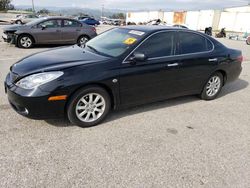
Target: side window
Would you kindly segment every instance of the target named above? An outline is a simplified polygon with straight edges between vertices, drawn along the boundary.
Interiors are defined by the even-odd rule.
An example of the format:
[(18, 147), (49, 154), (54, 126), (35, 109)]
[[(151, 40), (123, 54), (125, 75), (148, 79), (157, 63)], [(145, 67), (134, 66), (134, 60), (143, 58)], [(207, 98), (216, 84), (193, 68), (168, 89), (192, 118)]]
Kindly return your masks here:
[(64, 20), (64, 27), (79, 27), (82, 25), (76, 21), (70, 20)]
[(179, 53), (182, 54), (196, 53), (201, 52), (205, 52), (211, 50), (212, 50), (213, 46), (209, 40), (202, 36), (201, 35), (189, 32), (179, 32), (180, 51)]
[(142, 43), (142, 45), (137, 48), (136, 52), (144, 53), (148, 58), (151, 58), (160, 57), (173, 55), (174, 48), (173, 50), (174, 44), (174, 32), (163, 32), (155, 34)]
[(41, 26), (46, 26), (46, 28), (54, 28), (61, 27), (61, 20), (49, 20), (44, 22), (43, 22), (37, 25), (39, 26), (36, 27), (41, 28), (43, 27)]

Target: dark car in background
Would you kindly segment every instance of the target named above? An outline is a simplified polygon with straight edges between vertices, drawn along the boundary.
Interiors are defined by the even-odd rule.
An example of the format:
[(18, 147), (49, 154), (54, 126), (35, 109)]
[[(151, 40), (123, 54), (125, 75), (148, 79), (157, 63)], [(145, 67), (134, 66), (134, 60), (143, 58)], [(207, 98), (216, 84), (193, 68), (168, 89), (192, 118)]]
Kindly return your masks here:
[(85, 24), (93, 26), (100, 25), (100, 22), (99, 21), (94, 19), (95, 18), (84, 18), (83, 20), (79, 20), (80, 22)]
[(78, 16), (73, 19), (79, 20), (82, 20), (86, 18), (90, 18), (90, 16), (86, 15), (84, 16)]
[[(169, 98), (187, 95), (199, 95), (201, 99), (211, 100), (216, 98), (225, 84), (237, 79), (241, 72), (242, 55), (241, 51), (228, 48), (213, 38), (202, 33), (185, 29), (162, 26), (129, 26), (113, 29), (103, 33), (86, 43), (84, 48), (74, 46), (55, 49), (35, 54), (19, 61), (10, 68), (10, 73), (6, 76), (5, 86), (11, 106), (19, 113), (27, 117), (36, 119), (57, 118), (66, 115), (72, 123), (84, 127), (92, 126), (101, 122), (107, 115), (111, 109), (116, 109), (164, 100)], [(211, 104), (207, 105), (211, 108)]]
[(46, 17), (44, 18), (40, 18), (28, 23), (24, 25), (16, 25), (5, 27), (3, 30), (3, 36), (4, 41), (13, 43), (14, 44), (21, 48), (31, 48), (35, 44), (76, 44), (83, 45), (89, 40), (96, 36), (96, 29), (93, 27), (82, 23), (76, 20), (62, 17)]

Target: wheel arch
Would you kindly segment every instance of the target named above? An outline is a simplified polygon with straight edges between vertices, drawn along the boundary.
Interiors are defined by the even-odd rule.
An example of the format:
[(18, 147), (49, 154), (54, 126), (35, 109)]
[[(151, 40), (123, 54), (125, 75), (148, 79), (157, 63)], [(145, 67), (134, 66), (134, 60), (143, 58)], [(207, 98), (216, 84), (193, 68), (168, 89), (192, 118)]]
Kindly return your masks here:
[(77, 41), (78, 42), (81, 37), (85, 37), (88, 38), (89, 41), (91, 38), (89, 35), (85, 34), (82, 34), (78, 36)]
[(223, 76), (223, 84), (224, 86), (227, 80), (227, 74), (225, 70), (220, 69), (218, 70), (213, 73), (213, 74), (217, 72), (221, 73)]
[(117, 102), (113, 91), (110, 87), (105, 84), (101, 83), (92, 83), (84, 85), (83, 85), (74, 90), (67, 98), (67, 100), (65, 106), (65, 110), (63, 111), (67, 112), (67, 108), (69, 104), (69, 102), (72, 98), (73, 95), (80, 90), (84, 88), (95, 87), (99, 87), (105, 90), (109, 95), (111, 104), (111, 108), (115, 108)]
[(32, 34), (26, 33), (22, 33), (18, 34), (16, 43), (18, 43), (18, 41), (20, 37), (25, 35), (30, 36), (34, 44), (36, 43), (36, 41), (34, 37), (35, 36), (30, 35)]

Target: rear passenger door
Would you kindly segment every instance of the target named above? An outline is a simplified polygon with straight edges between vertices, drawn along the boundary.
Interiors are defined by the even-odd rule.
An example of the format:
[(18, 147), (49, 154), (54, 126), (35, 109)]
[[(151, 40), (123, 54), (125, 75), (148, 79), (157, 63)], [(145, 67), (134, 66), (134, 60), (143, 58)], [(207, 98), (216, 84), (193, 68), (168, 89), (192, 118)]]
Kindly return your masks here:
[(79, 36), (80, 31), (81, 33), (82, 24), (76, 21), (68, 19), (65, 19), (63, 22), (62, 36), (62, 40), (67, 43), (76, 43)]
[(177, 75), (176, 81), (180, 95), (185, 94), (193, 94), (198, 92), (202, 89), (203, 85), (206, 80), (216, 67), (218, 63), (216, 57), (214, 57), (212, 52), (214, 47), (212, 42), (208, 39), (200, 34), (190, 31), (179, 31), (178, 34), (178, 50), (177, 50), (179, 58), (178, 66), (179, 68)]

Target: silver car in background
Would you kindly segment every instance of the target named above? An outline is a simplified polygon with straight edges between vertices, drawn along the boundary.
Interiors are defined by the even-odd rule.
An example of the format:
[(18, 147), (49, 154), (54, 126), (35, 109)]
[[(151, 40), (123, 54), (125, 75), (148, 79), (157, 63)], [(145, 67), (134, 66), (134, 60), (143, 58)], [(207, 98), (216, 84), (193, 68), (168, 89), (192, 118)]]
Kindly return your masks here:
[(15, 18), (11, 20), (11, 24), (25, 24), (29, 22), (33, 21), (39, 18), (37, 15), (27, 14), (29, 15), (17, 15), (16, 18)]
[(44, 18), (40, 18), (28, 23), (24, 25), (16, 25), (5, 27), (4, 29), (2, 38), (7, 42), (12, 43), (21, 48), (31, 48), (35, 44), (77, 44), (81, 46), (85, 44), (89, 40), (97, 35), (94, 27), (86, 25), (76, 20), (64, 17), (48, 17)]

